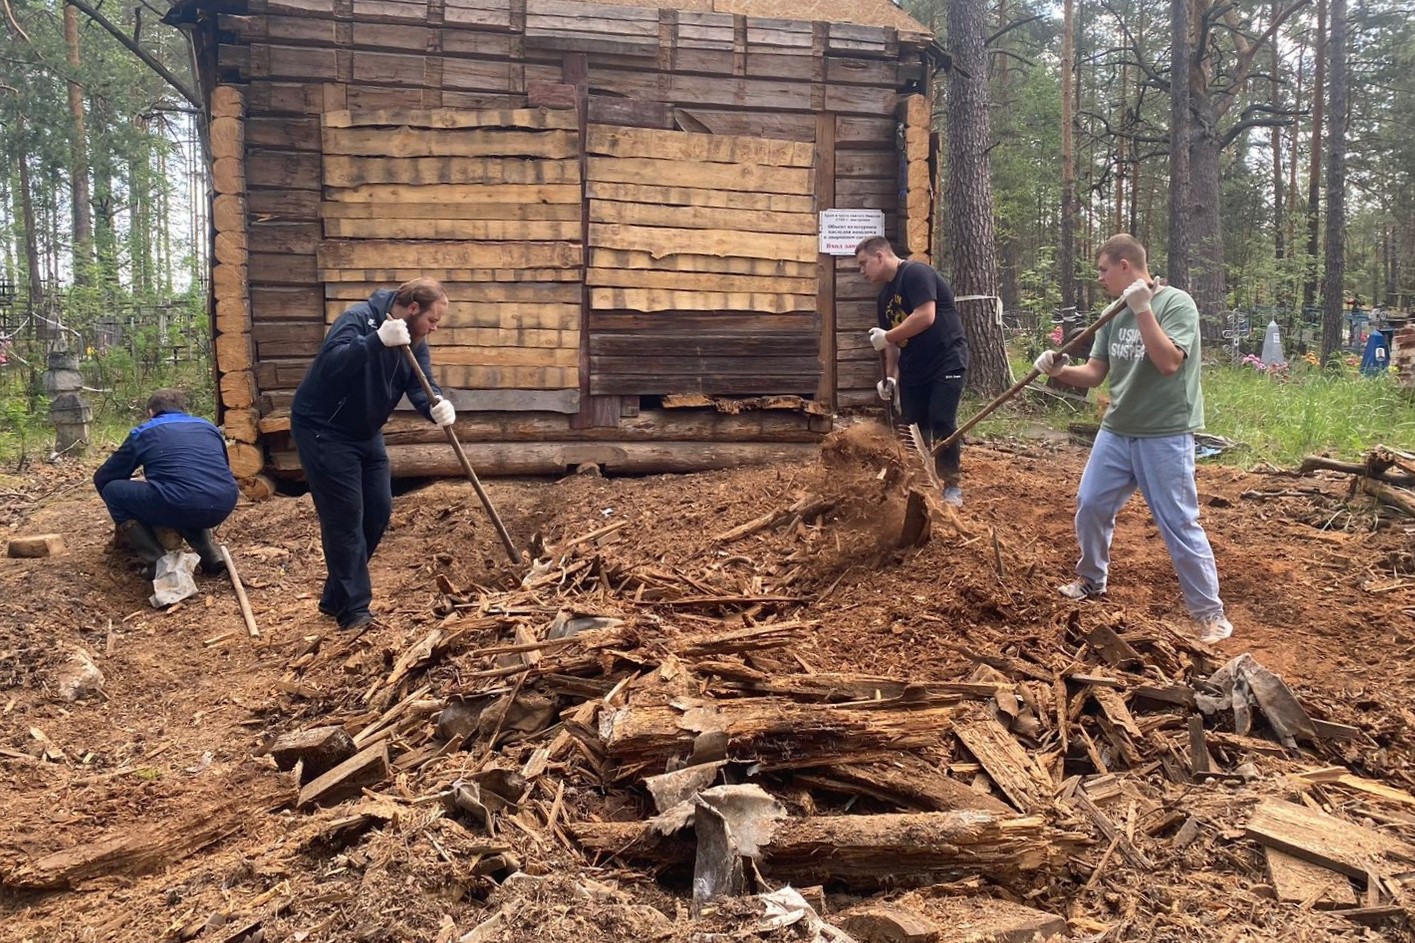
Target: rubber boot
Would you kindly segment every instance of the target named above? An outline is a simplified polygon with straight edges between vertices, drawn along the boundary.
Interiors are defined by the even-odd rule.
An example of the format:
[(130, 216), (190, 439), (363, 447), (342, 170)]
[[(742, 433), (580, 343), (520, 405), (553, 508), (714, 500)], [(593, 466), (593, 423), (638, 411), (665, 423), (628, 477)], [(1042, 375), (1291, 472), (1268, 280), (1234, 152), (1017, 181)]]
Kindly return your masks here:
[(182, 535), (194, 551), (199, 555), (202, 572), (207, 575), (218, 575), (226, 571), (226, 565), (213, 538), (213, 531), (209, 528), (197, 530), (183, 530)]
[(136, 555), (144, 565), (144, 571), (151, 580), (157, 562), (164, 554), (164, 550), (151, 529), (141, 521), (133, 519), (123, 522), (117, 529), (122, 540)]

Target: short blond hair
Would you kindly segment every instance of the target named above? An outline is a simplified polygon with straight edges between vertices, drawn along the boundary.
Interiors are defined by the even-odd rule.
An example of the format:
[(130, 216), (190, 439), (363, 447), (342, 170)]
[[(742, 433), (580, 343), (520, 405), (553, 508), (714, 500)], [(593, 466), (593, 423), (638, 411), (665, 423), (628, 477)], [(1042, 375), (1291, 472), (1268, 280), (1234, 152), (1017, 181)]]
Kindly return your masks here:
[(1133, 236), (1127, 233), (1120, 233), (1109, 238), (1102, 244), (1097, 253), (1097, 259), (1105, 258), (1115, 262), (1126, 261), (1134, 268), (1147, 271), (1147, 254), (1143, 245)]

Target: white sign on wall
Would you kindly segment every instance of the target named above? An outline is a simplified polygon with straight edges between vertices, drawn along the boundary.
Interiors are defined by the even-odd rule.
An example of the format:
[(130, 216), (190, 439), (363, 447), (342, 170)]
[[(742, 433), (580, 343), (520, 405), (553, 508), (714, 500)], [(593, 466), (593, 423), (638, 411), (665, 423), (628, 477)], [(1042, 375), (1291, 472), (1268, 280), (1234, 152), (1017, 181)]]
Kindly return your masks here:
[(819, 253), (837, 256), (852, 256), (859, 242), (868, 237), (884, 235), (884, 211), (876, 209), (827, 209), (819, 212)]

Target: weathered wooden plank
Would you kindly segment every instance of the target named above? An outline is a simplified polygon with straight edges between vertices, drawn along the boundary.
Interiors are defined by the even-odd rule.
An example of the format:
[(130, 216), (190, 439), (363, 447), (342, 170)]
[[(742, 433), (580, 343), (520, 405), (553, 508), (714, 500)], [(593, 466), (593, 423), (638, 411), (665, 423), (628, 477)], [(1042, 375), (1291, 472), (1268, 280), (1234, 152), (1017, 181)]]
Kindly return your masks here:
[(443, 15), (445, 24), (463, 27), (482, 27), (508, 30), (512, 29), (510, 0), (445, 0)]
[(592, 179), (586, 186), (586, 192), (591, 200), (707, 208), (725, 208), (762, 213), (793, 215), (813, 214), (815, 210), (813, 198), (807, 195), (744, 192), (719, 189), (707, 189), (695, 186), (666, 186), (628, 182), (601, 182)]
[[(532, 303), (544, 306), (565, 304), (579, 306), (581, 299), (581, 289), (577, 284), (491, 281), (471, 283), (449, 281), (441, 283), (452, 304), (479, 304), (513, 302)], [(324, 286), (323, 298), (334, 300), (347, 298), (350, 302), (364, 300), (376, 290), (392, 286), (375, 282), (331, 282)], [(315, 306), (319, 306), (320, 298), (316, 293)]]
[(626, 224), (641, 226), (668, 226), (697, 229), (719, 229), (782, 234), (815, 235), (817, 231), (817, 216), (812, 213), (787, 214), (713, 207), (660, 205), (600, 200), (593, 200), (590, 205), (590, 221), (595, 222)]
[[(472, 328), (481, 327), (511, 329), (566, 330), (578, 330), (581, 311), (579, 305), (560, 304), (488, 303), (470, 304), (456, 303), (451, 305), (445, 323), (451, 328)], [(341, 300), (325, 303), (325, 321), (330, 324), (349, 306), (349, 302)]]
[[(454, 204), (430, 202), (438, 219), (446, 220), (497, 221), (525, 221), (540, 220), (579, 221), (581, 207), (577, 204)], [(408, 204), (384, 203), (346, 203), (330, 202), (323, 204), (321, 215), (324, 219), (375, 220), (403, 219), (409, 215)], [(577, 230), (573, 238), (578, 240), (580, 234)]]
[(450, 90), (471, 90), (524, 92), (524, 81), (522, 68), (518, 62), (499, 62), (474, 59), (444, 58), (440, 60), (441, 72), (441, 87)]
[(573, 368), (579, 365), (579, 348), (537, 347), (470, 347), (441, 344), (436, 346), (434, 356), (438, 363), (446, 365), (463, 365), (497, 367)]
[(478, 268), (418, 266), (413, 264), (402, 264), (397, 267), (370, 266), (360, 268), (318, 267), (318, 280), (324, 282), (349, 282), (360, 283), (375, 282), (385, 285), (397, 285), (414, 278), (424, 277), (433, 278), (443, 282), (485, 282), (532, 283), (580, 282), (581, 272), (578, 266), (555, 268)]
[(811, 168), (813, 160), (813, 148), (803, 143), (674, 131), (623, 128), (592, 125), (587, 132), (586, 153), (625, 158), (650, 158), (664, 160), (685, 160), (800, 168)]
[(666, 289), (596, 288), (590, 290), (590, 305), (595, 310), (676, 311), (709, 311), (730, 310), (781, 313), (813, 311), (815, 307), (815, 295), (798, 295), (757, 292), (712, 292)]
[(1356, 906), (1358, 902), (1349, 880), (1346, 876), (1267, 846), (1264, 851), (1268, 875), (1280, 902), (1294, 904), (1307, 904), (1310, 900), (1316, 909), (1332, 909)]
[[(466, 327), (459, 325), (439, 328), (429, 339), (431, 346), (440, 349), (454, 347), (465, 349), (526, 348), (545, 349), (578, 349), (581, 335), (579, 329), (534, 329), (487, 327)], [(446, 362), (458, 362), (479, 363), (485, 361), (475, 360), (454, 361), (441, 358)], [(455, 316), (450, 313), (443, 323), (456, 321)]]
[(834, 83), (845, 84), (860, 84), (885, 87), (891, 89), (896, 88), (899, 84), (899, 64), (897, 60), (830, 56), (825, 58), (827, 80)]
[(422, 186), (394, 184), (368, 184), (345, 188), (333, 188), (325, 195), (333, 202), (398, 204), (407, 203), (462, 204), (466, 205), (520, 203), (537, 204), (580, 204), (581, 187), (568, 184), (505, 184), (493, 185), (457, 184)]
[(898, 157), (894, 152), (854, 150), (838, 153), (836, 159), (836, 180), (843, 178), (881, 178), (896, 182), (898, 175)]
[(251, 217), (268, 221), (289, 220), (318, 220), (320, 213), (320, 191), (316, 189), (304, 190), (261, 188), (254, 188), (247, 191), (246, 200)]
[[(684, 129), (726, 135), (757, 135), (770, 138), (809, 142), (815, 139), (815, 116), (810, 114), (793, 114), (771, 111), (720, 110), (711, 108), (685, 105), (676, 108), (676, 116)], [(883, 140), (892, 140), (892, 131)]]
[(798, 333), (809, 343), (819, 335), (820, 321), (817, 315), (778, 315), (728, 312), (708, 314), (697, 312), (686, 312), (670, 318), (659, 314), (591, 312), (589, 316), (588, 327), (592, 338), (607, 332), (622, 332), (643, 338), (646, 343), (677, 343), (678, 339), (696, 334), (719, 334), (740, 332), (745, 339), (760, 333)]
[(646, 252), (656, 259), (671, 255), (700, 255), (720, 257), (744, 257), (794, 261), (800, 263), (814, 262), (819, 255), (816, 237), (799, 235), (774, 235), (726, 230), (681, 229), (649, 226), (637, 226), (603, 223), (591, 223), (588, 230), (589, 244), (596, 247)]
[[(642, 353), (625, 356), (591, 353), (592, 372), (597, 376), (618, 377), (652, 375), (658, 391), (671, 391), (676, 378), (700, 378), (709, 386), (715, 381), (742, 377), (756, 383), (759, 377), (787, 377), (808, 379), (813, 384), (819, 373), (819, 365), (813, 351), (785, 356), (742, 355), (740, 349), (731, 355), (709, 356), (679, 355), (677, 351), (667, 357), (661, 353), (647, 365)], [(752, 388), (757, 393), (796, 392), (757, 386)]]
[(245, 141), (247, 146), (253, 148), (268, 148), (280, 150), (319, 151), (321, 146), (320, 139), (319, 120), (311, 116), (249, 116), (244, 123)]
[(357, 155), (385, 157), (509, 157), (569, 158), (578, 154), (578, 136), (573, 132), (557, 130), (539, 131), (504, 130), (428, 130), (419, 132), (396, 129), (366, 128), (337, 128), (326, 125), (323, 145), (325, 154)]
[(665, 289), (683, 291), (728, 292), (775, 292), (796, 295), (814, 295), (817, 287), (816, 278), (788, 278), (776, 276), (733, 275), (729, 274), (591, 268), (586, 271), (585, 283), (592, 287), (611, 288)]
[[(812, 427), (821, 421), (797, 412), (756, 410), (739, 414), (721, 413), (714, 409), (642, 410), (633, 417), (617, 417), (613, 426), (577, 429), (568, 417), (558, 412), (523, 412), (507, 413), (467, 412), (457, 398), (453, 400), (459, 411), (454, 430), (462, 442), (529, 442), (591, 440), (648, 442), (659, 441), (725, 441), (819, 442), (824, 433)], [(999, 812), (1009, 808), (996, 800), (982, 797), (952, 780), (937, 785), (934, 780), (948, 778), (932, 767), (934, 774), (909, 783), (896, 783), (899, 790), (915, 796), (924, 796), (920, 808), (995, 807)], [(444, 434), (416, 412), (399, 410), (382, 429), (388, 446), (443, 442)], [(965, 805), (969, 797), (960, 795), (954, 804), (933, 805), (930, 799), (948, 791), (948, 784), (964, 790), (979, 800)], [(990, 801), (991, 807), (978, 804)]]
[(248, 269), (250, 284), (283, 285), (308, 285), (316, 281), (316, 259), (314, 255), (299, 255), (287, 253), (269, 253), (252, 251), (249, 256)]
[[(590, 335), (591, 356), (609, 356), (639, 358), (658, 355), (651, 352), (656, 344), (661, 345), (660, 352), (670, 351), (675, 356), (751, 361), (759, 365), (763, 358), (781, 357), (810, 359), (815, 356), (817, 341), (798, 332), (785, 331), (745, 335), (739, 332), (726, 332), (711, 334), (662, 331), (647, 337), (639, 333), (601, 333)], [(749, 352), (743, 349), (748, 341), (752, 345)]]
[(433, 369), (434, 375), (440, 386), (462, 389), (530, 389), (551, 390), (577, 388), (579, 384), (579, 375), (577, 367), (498, 366), (478, 365), (442, 364), (434, 362)]
[(787, 194), (806, 196), (813, 192), (813, 173), (807, 169), (714, 163), (705, 161), (591, 157), (588, 162), (587, 179), (596, 182), (640, 184), (649, 179), (659, 186), (704, 188), (721, 190)]
[(273, 151), (252, 149), (247, 152), (245, 166), (247, 187), (290, 189), (317, 189), (320, 185), (320, 154), (308, 152)]
[(319, 268), (357, 269), (378, 268), (413, 268), (417, 267), (483, 269), (508, 268), (578, 268), (583, 261), (579, 245), (557, 242), (495, 243), (476, 244), (403, 242), (384, 240), (356, 240), (352, 241), (327, 241), (321, 244), (317, 257)]
[(265, 252), (313, 256), (321, 239), (320, 224), (316, 222), (268, 222), (256, 220), (249, 223), (248, 244)]
[(1247, 836), (1266, 846), (1362, 880), (1369, 871), (1379, 874), (1408, 870), (1415, 861), (1415, 847), (1390, 835), (1347, 822), (1319, 811), (1272, 798), (1261, 801), (1246, 826)]
[(505, 241), (578, 240), (581, 236), (581, 223), (577, 220), (529, 220), (437, 219), (424, 217), (415, 219), (403, 218), (360, 219), (354, 218), (326, 218), (324, 224), (325, 235), (330, 238), (366, 238), (440, 240), (492, 240)]
[(326, 186), (349, 187), (371, 184), (455, 185), (480, 184), (579, 184), (581, 180), (579, 161), (575, 159), (553, 160), (529, 160), (522, 158), (486, 158), (474, 161), (450, 157), (398, 158), (328, 155), (323, 159), (323, 181)]
[(588, 263), (593, 267), (635, 270), (640, 269), (767, 276), (778, 275), (794, 278), (815, 277), (818, 264), (782, 259), (756, 257), (723, 257), (693, 254), (674, 254), (656, 258), (647, 251), (607, 248), (591, 248)]

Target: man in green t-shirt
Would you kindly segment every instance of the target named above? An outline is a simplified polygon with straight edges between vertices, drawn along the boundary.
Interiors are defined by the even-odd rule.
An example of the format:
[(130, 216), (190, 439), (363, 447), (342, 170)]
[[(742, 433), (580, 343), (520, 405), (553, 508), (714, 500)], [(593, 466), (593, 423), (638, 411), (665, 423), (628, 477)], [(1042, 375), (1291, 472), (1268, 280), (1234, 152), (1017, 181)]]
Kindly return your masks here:
[(1076, 387), (1097, 387), (1109, 376), (1111, 400), (1080, 483), (1075, 521), (1081, 553), (1076, 580), (1059, 588), (1063, 595), (1078, 600), (1100, 595), (1106, 591), (1111, 541), (1117, 514), (1137, 487), (1145, 498), (1172, 558), (1186, 605), (1205, 643), (1228, 638), (1234, 629), (1224, 613), (1213, 552), (1199, 520), (1193, 433), (1204, 426), (1198, 312), (1192, 297), (1177, 288), (1155, 285), (1148, 271), (1145, 248), (1131, 235), (1119, 234), (1104, 242), (1098, 254), (1098, 279), (1109, 296), (1125, 298), (1127, 308), (1097, 332), (1089, 359), (1082, 365), (1067, 366), (1067, 357), (1048, 350), (1034, 362), (1040, 372)]

